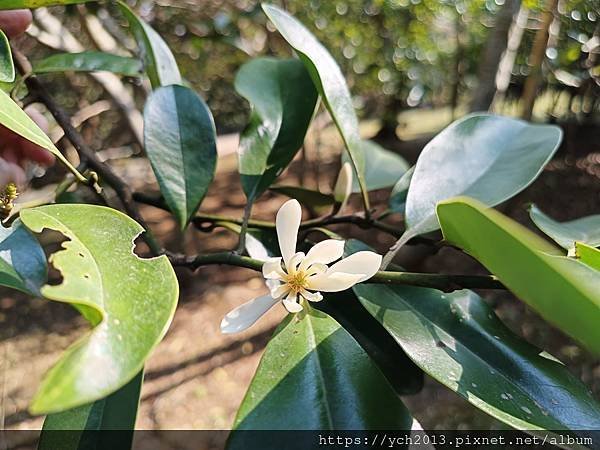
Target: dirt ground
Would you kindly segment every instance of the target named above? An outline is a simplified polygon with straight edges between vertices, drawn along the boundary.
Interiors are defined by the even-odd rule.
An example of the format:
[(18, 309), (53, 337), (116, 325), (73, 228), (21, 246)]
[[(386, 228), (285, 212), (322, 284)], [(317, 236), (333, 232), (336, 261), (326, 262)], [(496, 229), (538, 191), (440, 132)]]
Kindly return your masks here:
[[(229, 429), (273, 328), (284, 315), (282, 308), (275, 308), (246, 332), (231, 336), (221, 336), (219, 329), (221, 319), (231, 308), (266, 291), (259, 275), (252, 271), (238, 268), (211, 266), (192, 274), (185, 270), (178, 271), (181, 287), (180, 304), (168, 334), (148, 361), (137, 427), (141, 429)], [(3, 290), (0, 294), (0, 362), (0, 428), (13, 429), (39, 429), (44, 418), (28, 415), (27, 405), (44, 373), (51, 367), (64, 349), (90, 328), (69, 306), (40, 299), (32, 299)], [(503, 211), (524, 223), (528, 223), (524, 205), (533, 201), (550, 215), (562, 220), (600, 212), (600, 152), (590, 151), (564, 152), (552, 162), (534, 185), (502, 207)], [(501, 318), (516, 332), (535, 344), (543, 346), (560, 359), (599, 396), (600, 392), (600, 363), (567, 338), (541, 321), (537, 316), (506, 292), (485, 293)], [(499, 427), (498, 423), (434, 381), (428, 379), (422, 393), (404, 399), (414, 415), (426, 429), (454, 429)], [(189, 253), (232, 248), (237, 239), (229, 232), (220, 229), (208, 235), (191, 229), (182, 236), (165, 212), (146, 206), (143, 212), (159, 238), (170, 249)], [(217, 178), (201, 208), (203, 212), (239, 216), (245, 204), (235, 169), (235, 155), (220, 157)], [(484, 272), (476, 262), (449, 248), (427, 259), (425, 250), (412, 246), (402, 256), (402, 262), (411, 269), (452, 273)], [(336, 174), (335, 157), (322, 154), (317, 165), (315, 147), (308, 146), (308, 166), (296, 161), (283, 179), (287, 184), (298, 183), (300, 170), (305, 167), (303, 185), (325, 187)], [(120, 168), (123, 176), (133, 181), (137, 189), (155, 189), (154, 185), (145, 185), (153, 176), (145, 164), (136, 162), (134, 166)], [(389, 236), (369, 233), (355, 228), (337, 227), (342, 235), (362, 238), (383, 252), (393, 242)], [(256, 217), (271, 220), (285, 198), (268, 193), (255, 207)], [(387, 197), (385, 191), (374, 194), (375, 205), (383, 205)]]

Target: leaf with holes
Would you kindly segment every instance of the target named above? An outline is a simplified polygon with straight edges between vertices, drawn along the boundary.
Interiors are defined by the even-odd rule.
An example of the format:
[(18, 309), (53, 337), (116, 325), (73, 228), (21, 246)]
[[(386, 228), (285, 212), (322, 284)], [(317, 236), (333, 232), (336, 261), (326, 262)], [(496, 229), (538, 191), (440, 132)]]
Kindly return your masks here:
[(63, 249), (52, 255), (51, 262), (64, 278), (60, 285), (46, 285), (41, 290), (42, 295), (51, 300), (73, 304), (94, 327), (90, 333), (67, 349), (61, 359), (46, 375), (30, 407), (31, 412), (37, 414), (59, 412), (93, 402), (111, 394), (129, 382), (141, 370), (146, 359), (165, 334), (174, 314), (178, 296), (178, 284), (173, 270), (166, 256), (150, 259), (141, 259), (133, 253), (133, 240), (144, 230), (141, 226), (124, 214), (106, 207), (70, 204), (45, 206), (21, 211), (21, 219), (28, 228), (38, 233), (45, 229), (61, 232), (68, 240), (63, 245)]
[(0, 32), (0, 82), (8, 83), (12, 83), (15, 79), (15, 71), (10, 44), (7, 37), (1, 29)]
[(439, 203), (437, 212), (445, 239), (451, 244), (460, 247), (475, 258), (502, 281), (504, 285), (551, 323), (579, 341), (596, 354), (600, 354), (600, 290), (600, 273), (582, 262), (564, 256), (562, 251), (513, 220), (475, 200), (464, 196)]
[(251, 104), (252, 110), (249, 124), (241, 134), (239, 149), (239, 168), (243, 188), (248, 200), (252, 202), (265, 191), (290, 163), (302, 145), (316, 105), (318, 94), (304, 65), (296, 59), (257, 58), (243, 65), (237, 74), (235, 80), (235, 90)]
[[(475, 292), (464, 290), (448, 294), (433, 289), (399, 285), (359, 284), (352, 288), (361, 302), (371, 315), (379, 321), (414, 362), (429, 375), (491, 416), (517, 429), (575, 430), (596, 429), (600, 426), (600, 407), (583, 384), (567, 370), (563, 364), (515, 335), (499, 320), (491, 308)], [(367, 246), (357, 241), (348, 241), (347, 248), (351, 253), (367, 249)]]
[[(306, 305), (305, 313), (288, 316), (275, 332), (268, 345), (235, 420), (234, 430), (335, 430), (410, 429), (412, 420), (407, 410), (381, 373), (354, 339), (331, 317)], [(244, 448), (244, 433), (238, 434), (234, 431), (230, 437), (228, 449)], [(265, 448), (279, 448), (276, 443), (267, 442)]]
[(0, 285), (19, 290), (28, 294), (39, 295), (39, 289), (46, 282), (47, 270), (46, 257), (39, 243), (29, 231), (17, 219), (10, 228), (0, 227)]
[(141, 371), (134, 379), (114, 393), (93, 403), (62, 412), (48, 415), (43, 424), (38, 450), (130, 450), (132, 444), (143, 377), (143, 373)]
[(311, 76), (344, 141), (345, 146), (357, 175), (366, 209), (369, 208), (367, 188), (365, 177), (365, 159), (362, 141), (359, 134), (358, 121), (352, 102), (351, 96), (344, 77), (339, 67), (331, 55), (327, 50), (302, 23), (281, 9), (273, 5), (263, 4), (262, 7), (265, 13), (283, 37), (298, 54)]
[(216, 132), (211, 112), (201, 98), (191, 89), (181, 86), (169, 86), (156, 89), (148, 99), (144, 111), (144, 137), (146, 153), (151, 163), (162, 193), (170, 209), (176, 216), (182, 228), (186, 226), (191, 216), (195, 213), (204, 197), (214, 177), (217, 159), (216, 140)]
[(39, 61), (33, 63), (32, 71), (36, 74), (59, 73), (70, 71), (77, 72), (87, 72), (106, 71), (122, 75), (133, 77), (139, 77), (143, 72), (143, 66), (141, 61), (135, 58), (125, 57), (108, 53), (92, 51), (77, 53), (66, 53), (56, 54)]
[(141, 19), (122, 1), (118, 1), (117, 3), (122, 13), (127, 20), (134, 36), (140, 49), (140, 53), (144, 61), (145, 70), (154, 89), (162, 86), (166, 86), (176, 84), (182, 84), (182, 80), (177, 63), (170, 49), (163, 39), (151, 26), (147, 24)]
[(575, 248), (575, 242), (580, 242), (588, 245), (594, 247), (600, 246), (600, 215), (593, 215), (565, 222), (558, 222), (546, 215), (535, 205), (531, 205), (529, 212), (531, 219), (538, 228), (562, 247), (568, 250)]
[(472, 196), (489, 206), (494, 206), (512, 197), (527, 187), (536, 179), (558, 148), (562, 138), (562, 131), (557, 126), (531, 124), (520, 120), (487, 114), (473, 114), (454, 122), (440, 133), (425, 146), (417, 161), (407, 195), (405, 216), (407, 229), (398, 246), (402, 245), (415, 236), (439, 229), (435, 211), (436, 203), (460, 195)]

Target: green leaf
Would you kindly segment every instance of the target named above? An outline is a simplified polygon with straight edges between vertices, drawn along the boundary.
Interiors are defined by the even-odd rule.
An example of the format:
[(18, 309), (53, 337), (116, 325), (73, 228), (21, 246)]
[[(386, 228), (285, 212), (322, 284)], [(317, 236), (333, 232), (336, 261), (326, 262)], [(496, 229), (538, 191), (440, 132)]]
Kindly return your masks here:
[(44, 7), (66, 5), (73, 4), (90, 3), (98, 0), (2, 0), (0, 3), (0, 10), (21, 9), (32, 9)]
[(404, 214), (406, 205), (406, 200), (409, 188), (414, 172), (414, 166), (407, 170), (404, 174), (397, 182), (392, 189), (388, 203), (388, 206), (391, 211)]
[[(412, 420), (407, 410), (380, 372), (354, 339), (334, 319), (307, 306), (307, 310), (301, 315), (289, 315), (276, 331), (269, 343), (247, 393), (238, 412), (234, 425), (235, 430), (339, 430), (410, 429)], [(228, 443), (228, 449), (244, 448), (244, 435), (233, 432)], [(282, 448), (267, 442), (267, 448)]]
[(37, 74), (63, 72), (69, 71), (80, 72), (106, 71), (127, 76), (134, 77), (140, 76), (143, 72), (143, 66), (140, 60), (133, 58), (120, 56), (103, 52), (90, 51), (78, 53), (62, 53), (53, 55), (37, 62), (33, 63), (33, 73)]
[(1, 29), (0, 31), (0, 82), (8, 83), (12, 83), (15, 79), (16, 74), (11, 51), (10, 44), (7, 37)]
[(352, 291), (348, 290), (343, 292), (325, 294), (324, 300), (314, 304), (316, 308), (332, 317), (356, 340), (382, 372), (389, 383), (398, 395), (412, 395), (418, 393), (424, 386), (424, 373), (407, 355), (380, 323), (370, 315)]
[[(126, 385), (104, 399), (63, 412), (49, 415), (45, 419), (37, 450), (131, 450), (143, 377), (143, 372), (141, 372)], [(132, 433), (124, 433), (128, 429)], [(119, 429), (119, 433), (113, 432)]]
[[(432, 289), (400, 285), (358, 284), (353, 289), (364, 306), (386, 329), (414, 362), (433, 378), (461, 396), (478, 408), (506, 424), (519, 429), (575, 430), (582, 429), (597, 429), (600, 425), (600, 408), (584, 385), (558, 361), (515, 335), (500, 321), (489, 306), (475, 292), (464, 290), (448, 294)], [(366, 246), (351, 240), (347, 245), (354, 251), (364, 250)]]
[(159, 34), (149, 25), (142, 20), (122, 1), (118, 1), (117, 3), (121, 11), (127, 20), (140, 49), (140, 53), (143, 59), (146, 72), (149, 78), (153, 88), (177, 84), (181, 84), (182, 80), (176, 60), (168, 46)]
[(365, 177), (365, 160), (364, 151), (359, 133), (358, 122), (349, 90), (344, 77), (339, 67), (331, 55), (306, 27), (296, 19), (278, 7), (266, 4), (261, 4), (265, 13), (283, 37), (297, 53), (309, 72), (314, 83), (322, 97), (325, 105), (329, 111), (343, 139), (355, 170), (358, 175), (358, 181), (362, 191), (365, 208), (369, 210), (367, 187)]
[(436, 204), (442, 200), (461, 195), (473, 197), (490, 206), (494, 206), (514, 196), (533, 182), (558, 148), (562, 137), (561, 129), (552, 125), (536, 125), (510, 118), (480, 113), (464, 117), (450, 125), (429, 142), (419, 156), (411, 182), (406, 201), (406, 220), (407, 230), (401, 240), (401, 246), (412, 237), (439, 229), (435, 213)]
[[(15, 133), (28, 140), (49, 151), (53, 154), (67, 167), (73, 172), (77, 172), (76, 170), (60, 152), (49, 138), (38, 126), (4, 91), (0, 90), (0, 124), (1, 124)], [(80, 179), (84, 181), (86, 179), (79, 175)]]
[(301, 187), (293, 186), (271, 186), (269, 190), (295, 199), (308, 208), (318, 213), (323, 213), (331, 209), (336, 202), (332, 194), (325, 194), (319, 191)]
[(212, 115), (204, 101), (192, 90), (186, 87), (173, 85), (159, 88), (154, 91), (148, 99), (144, 111), (144, 137), (146, 153), (151, 163), (162, 193), (170, 209), (174, 213), (182, 228), (186, 226), (191, 216), (195, 213), (203, 199), (214, 177), (217, 159), (216, 140), (216, 132)]
[(51, 300), (73, 304), (94, 327), (90, 333), (67, 349), (63, 356), (45, 377), (30, 407), (34, 414), (59, 412), (99, 400), (114, 392), (126, 384), (141, 370), (146, 359), (165, 334), (174, 314), (178, 296), (178, 284), (173, 270), (166, 256), (150, 259), (141, 259), (133, 253), (133, 240), (144, 230), (141, 226), (124, 214), (106, 207), (70, 204), (45, 206), (21, 211), (21, 221), (35, 233), (47, 229), (61, 232), (67, 239), (62, 250), (52, 255), (51, 262), (64, 278), (60, 285), (45, 285), (41, 291), (43, 296)]
[(490, 272), (494, 274), (518, 297), (538, 312), (542, 317), (579, 341), (596, 354), (600, 353), (600, 289), (600, 272), (572, 258), (563, 257), (561, 251), (516, 222), (475, 200), (467, 198), (457, 198), (438, 204), (437, 212), (445, 239), (451, 244), (460, 247), (482, 263)]
[[(409, 165), (401, 156), (382, 147), (373, 141), (363, 140), (361, 143), (365, 159), (365, 181), (367, 190), (370, 191), (387, 188), (395, 185), (408, 169)], [(352, 193), (361, 193), (360, 186), (355, 171), (354, 173)], [(342, 154), (342, 164), (350, 159), (346, 154)]]
[(302, 145), (316, 106), (318, 94), (304, 65), (297, 59), (280, 60), (272, 58), (257, 58), (243, 65), (236, 75), (235, 90), (251, 104), (252, 110), (249, 124), (241, 134), (239, 150), (239, 168), (243, 189), (249, 201), (253, 201), (264, 192), (290, 163)]
[(17, 219), (10, 228), (0, 227), (0, 285), (19, 290), (32, 295), (38, 295), (40, 287), (45, 283), (47, 274), (47, 267), (45, 254), (38, 242), (30, 232)]
[(581, 262), (599, 271), (600, 271), (600, 250), (577, 241), (575, 250), (576, 256)]
[(531, 205), (529, 212), (531, 219), (538, 228), (562, 247), (568, 250), (573, 249), (576, 241), (584, 243), (593, 247), (600, 247), (600, 215), (594, 215), (581, 218), (566, 222), (557, 222), (545, 214), (535, 205)]

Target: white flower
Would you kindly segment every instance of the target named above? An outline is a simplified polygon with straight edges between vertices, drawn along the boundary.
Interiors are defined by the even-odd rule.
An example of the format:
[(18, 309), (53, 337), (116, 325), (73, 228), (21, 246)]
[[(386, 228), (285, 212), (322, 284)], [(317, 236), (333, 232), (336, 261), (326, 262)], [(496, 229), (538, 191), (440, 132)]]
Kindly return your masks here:
[(270, 258), (265, 262), (262, 269), (270, 294), (256, 298), (240, 306), (227, 314), (221, 323), (221, 331), (227, 334), (240, 332), (248, 328), (280, 300), (289, 313), (297, 313), (303, 309), (302, 300), (316, 302), (321, 301), (323, 297), (320, 292), (336, 292), (345, 290), (372, 277), (379, 269), (382, 257), (374, 252), (361, 251), (341, 260), (329, 267), (327, 265), (343, 257), (344, 241), (331, 239), (320, 242), (311, 248), (306, 255), (301, 252), (296, 253), (297, 236), (301, 220), (301, 207), (297, 200), (289, 200), (278, 211), (276, 219), (277, 234), (282, 257)]

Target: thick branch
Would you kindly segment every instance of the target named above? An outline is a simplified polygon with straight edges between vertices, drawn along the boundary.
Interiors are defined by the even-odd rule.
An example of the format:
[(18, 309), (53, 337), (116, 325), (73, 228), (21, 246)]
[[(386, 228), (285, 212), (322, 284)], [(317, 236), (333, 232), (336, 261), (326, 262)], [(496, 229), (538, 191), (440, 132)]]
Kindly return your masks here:
[[(436, 289), (446, 292), (462, 289), (506, 289), (504, 285), (494, 276), (449, 275), (392, 271), (380, 271), (364, 283), (409, 285)], [(175, 267), (184, 267), (195, 270), (203, 266), (219, 264), (242, 267), (258, 271), (262, 270), (262, 261), (230, 252), (223, 252), (206, 255), (191, 256), (168, 254), (171, 262)]]

